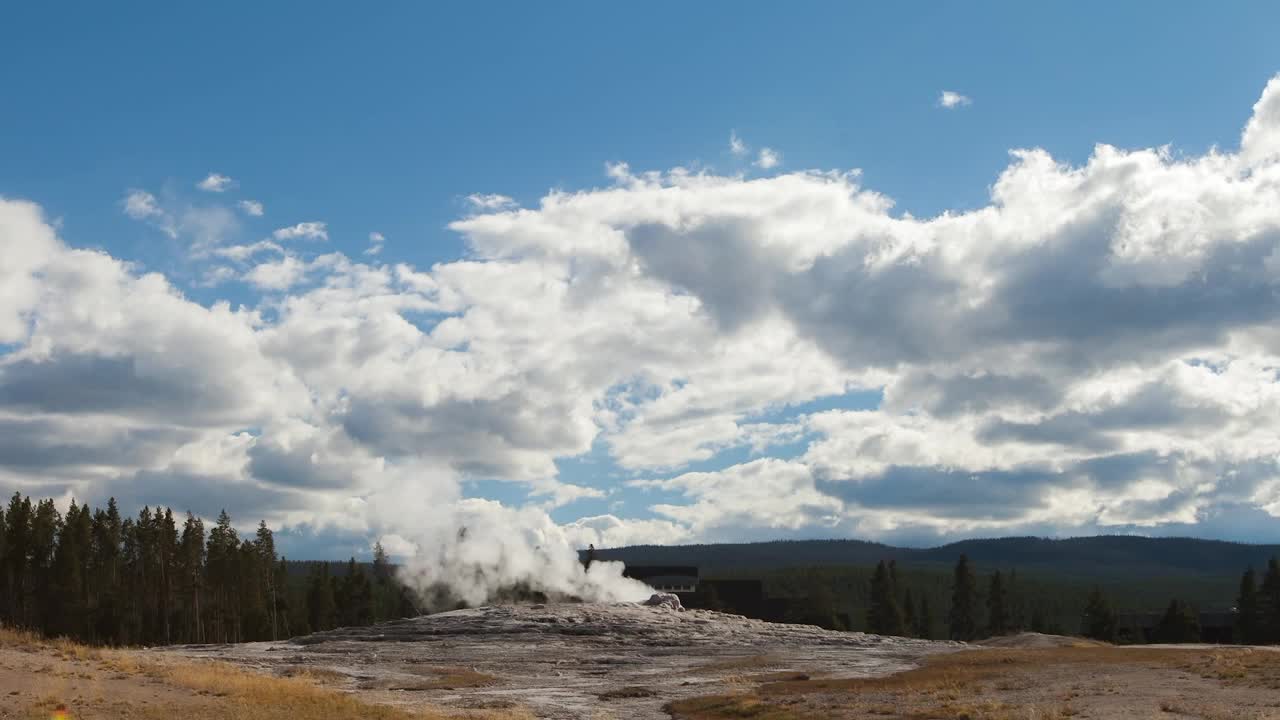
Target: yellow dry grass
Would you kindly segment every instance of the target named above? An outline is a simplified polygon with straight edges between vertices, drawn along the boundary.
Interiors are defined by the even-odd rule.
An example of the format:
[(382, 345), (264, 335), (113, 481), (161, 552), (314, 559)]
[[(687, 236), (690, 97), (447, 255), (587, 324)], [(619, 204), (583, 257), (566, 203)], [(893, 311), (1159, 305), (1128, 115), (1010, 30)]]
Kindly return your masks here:
[(1028, 678), (1019, 678), (1019, 674), (1039, 672), (1051, 667), (1076, 666), (1082, 669), (1124, 665), (1193, 673), (1227, 683), (1269, 688), (1280, 687), (1280, 653), (1239, 648), (1225, 648), (1212, 651), (1165, 648), (1124, 648), (1083, 644), (1078, 646), (1041, 648), (976, 650), (931, 656), (922, 666), (899, 674), (870, 678), (823, 678), (789, 679), (764, 683), (725, 694), (671, 702), (667, 709), (677, 720), (723, 720), (741, 718), (760, 720), (788, 720), (823, 716), (821, 708), (839, 707), (850, 714), (856, 710), (860, 717), (884, 716), (909, 719), (1034, 720), (1060, 720), (1074, 715), (1070, 696), (1051, 701), (1029, 703), (1010, 700), (1028, 687)]
[[(295, 677), (278, 677), (251, 672), (224, 663), (180, 661), (162, 656), (148, 657), (135, 651), (90, 648), (65, 640), (45, 640), (31, 633), (0, 627), (0, 645), (35, 652), (53, 653), (59, 658), (94, 661), (102, 672), (150, 680), (187, 691), (207, 701), (178, 704), (151, 704), (137, 707), (115, 708), (116, 716), (149, 720), (170, 720), (176, 716), (187, 720), (444, 720), (454, 718), (477, 720), (531, 720), (532, 715), (523, 710), (493, 710), (454, 712), (439, 710), (414, 710), (365, 702), (345, 693), (318, 686), (306, 672)], [(33, 720), (46, 720), (61, 702), (51, 695), (29, 704), (25, 713)]]

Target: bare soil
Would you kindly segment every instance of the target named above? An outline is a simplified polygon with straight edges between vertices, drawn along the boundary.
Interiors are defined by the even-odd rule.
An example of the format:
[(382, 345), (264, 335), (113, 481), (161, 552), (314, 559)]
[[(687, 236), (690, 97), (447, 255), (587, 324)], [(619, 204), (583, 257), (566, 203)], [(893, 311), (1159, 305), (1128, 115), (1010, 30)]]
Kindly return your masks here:
[[(911, 669), (923, 656), (960, 649), (958, 644), (826, 631), (812, 626), (775, 624), (722, 613), (645, 606), (565, 603), (484, 607), (403, 620), (364, 628), (347, 628), (282, 642), (170, 648), (164, 652), (188, 658), (212, 658), (276, 674), (306, 670), (325, 678), (330, 687), (358, 693), (363, 699), (410, 708), (430, 706), (457, 709), (527, 708), (540, 718), (575, 720), (670, 718), (665, 706), (670, 702), (739, 686), (746, 676), (794, 677), (816, 673), (826, 677), (865, 677)], [(422, 682), (424, 673), (485, 678), (484, 682)]]
[(222, 720), (373, 718), (396, 720), (449, 717), (590, 719), (795, 720), (810, 718), (940, 720), (1052, 720), (1064, 718), (1250, 720), (1280, 718), (1280, 653), (1268, 648), (1217, 647), (1115, 647), (1076, 639), (1028, 634), (968, 645), (830, 632), (807, 626), (776, 625), (717, 613), (599, 605), (532, 605), (483, 608), (320, 634), (286, 642), (102, 652), (66, 643), (26, 642), (0, 631), (0, 720), (43, 720), (64, 703), (71, 718)]

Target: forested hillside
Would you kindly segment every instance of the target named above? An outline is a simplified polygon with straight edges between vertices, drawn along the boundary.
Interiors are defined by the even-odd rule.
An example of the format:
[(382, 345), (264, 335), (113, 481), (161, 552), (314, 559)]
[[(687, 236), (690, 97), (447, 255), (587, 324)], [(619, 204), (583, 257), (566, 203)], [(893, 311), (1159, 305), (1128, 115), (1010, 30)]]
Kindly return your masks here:
[(331, 572), (331, 563), (310, 563), (306, 577), (288, 571), (291, 565), (277, 555), (271, 530), (261, 523), (253, 537), (241, 538), (224, 511), (207, 533), (202, 520), (188, 513), (180, 524), (170, 509), (142, 508), (136, 519), (122, 517), (113, 499), (104, 510), (71, 504), (63, 515), (49, 499), (34, 502), (15, 492), (0, 518), (0, 623), (97, 644), (219, 643), (277, 639), (341, 625), (358, 625), (414, 613), (408, 592), (395, 581), (387, 557), (378, 550), (370, 573), (350, 560), (344, 573)]
[(873, 566), (881, 560), (893, 560), (901, 567), (934, 566), (939, 569), (951, 567), (963, 553), (979, 566), (1012, 568), (1054, 576), (1096, 580), (1187, 577), (1238, 577), (1244, 567), (1264, 567), (1270, 557), (1280, 554), (1280, 545), (1256, 545), (1185, 538), (1151, 538), (1132, 536), (1099, 536), (1063, 539), (1024, 537), (968, 540), (926, 549), (905, 548), (855, 540), (818, 540), (672, 546), (638, 546), (597, 550), (597, 558), (645, 564), (695, 565), (710, 573), (733, 570), (817, 566)]

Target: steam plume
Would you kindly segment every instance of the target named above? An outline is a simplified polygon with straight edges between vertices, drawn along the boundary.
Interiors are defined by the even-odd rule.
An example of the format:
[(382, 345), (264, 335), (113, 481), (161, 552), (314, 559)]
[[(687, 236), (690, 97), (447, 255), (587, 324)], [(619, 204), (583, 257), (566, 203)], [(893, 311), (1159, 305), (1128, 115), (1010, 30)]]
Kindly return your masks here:
[(446, 504), (434, 503), (416, 525), (397, 523), (397, 534), (414, 553), (401, 564), (399, 578), (419, 595), (424, 610), (434, 611), (452, 608), (460, 601), (471, 607), (490, 603), (516, 589), (542, 593), (554, 598), (573, 597), (592, 602), (636, 602), (648, 598), (654, 590), (642, 582), (622, 576), (623, 563), (598, 561), (584, 568), (573, 545), (561, 527), (539, 508), (511, 508), (487, 500), (459, 499)]

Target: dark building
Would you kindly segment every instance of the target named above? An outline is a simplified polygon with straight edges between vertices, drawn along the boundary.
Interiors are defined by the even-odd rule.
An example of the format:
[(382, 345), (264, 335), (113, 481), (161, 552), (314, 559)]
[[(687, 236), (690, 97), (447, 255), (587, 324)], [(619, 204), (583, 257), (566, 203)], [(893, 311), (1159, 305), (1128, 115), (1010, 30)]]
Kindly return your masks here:
[(702, 579), (696, 566), (657, 566), (627, 565), (624, 570), (624, 576), (643, 581), (658, 591), (674, 593), (679, 597), (683, 606), (693, 609), (707, 609), (775, 622), (786, 622), (793, 602), (786, 598), (771, 598), (765, 594), (763, 581), (756, 579)]
[(625, 566), (623, 576), (642, 581), (659, 591), (674, 593), (681, 597), (682, 604), (685, 600), (685, 595), (696, 593), (699, 587), (699, 571), (697, 567), (691, 566)]

